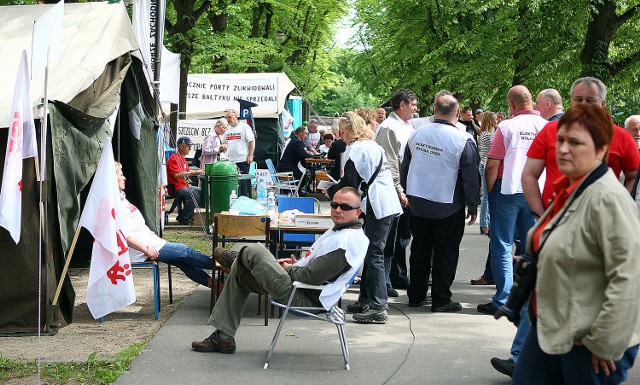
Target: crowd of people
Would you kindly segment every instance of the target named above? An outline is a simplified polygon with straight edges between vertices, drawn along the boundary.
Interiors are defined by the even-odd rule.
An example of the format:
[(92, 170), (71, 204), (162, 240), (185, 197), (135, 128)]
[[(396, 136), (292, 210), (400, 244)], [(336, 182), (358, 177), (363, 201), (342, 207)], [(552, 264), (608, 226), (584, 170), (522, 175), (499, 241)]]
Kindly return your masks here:
[[(565, 114), (561, 94), (552, 88), (541, 90), (535, 99), (525, 85), (514, 85), (506, 96), (509, 114), (461, 107), (455, 95), (444, 89), (433, 96), (433, 116), (416, 117), (418, 98), (412, 90), (400, 89), (391, 97), (391, 112), (363, 108), (340, 115), (332, 132), (321, 132), (315, 119), (293, 130), (278, 167), (303, 179), (305, 159), (323, 154), (337, 163), (332, 176), (339, 182), (324, 192), (331, 200), (331, 212), (335, 227), (328, 232), (332, 247), (316, 242), (312, 248), (324, 250), (311, 261), (274, 260), (265, 249), (245, 248), (239, 254), (213, 253), (217, 261), (231, 269), (231, 276), (209, 320), (216, 328), (209, 338), (192, 343), (194, 351), (231, 353), (235, 351), (235, 336), (248, 291), (267, 292), (279, 300), (289, 297), (292, 280), (333, 280), (357, 264), (355, 253), (363, 264), (358, 301), (346, 307), (357, 323), (385, 323), (388, 319), (388, 297), (398, 297), (398, 290), (407, 290), (408, 307), (430, 306), (431, 312), (457, 312), (463, 309), (452, 292), (465, 225), (479, 220), (480, 233), (488, 236), (489, 248), (484, 272), (470, 285), (495, 285), (495, 293), (489, 302), (476, 305), (479, 313), (497, 316), (506, 315), (517, 325), (509, 359), (493, 358), (490, 363), (500, 372), (513, 377), (513, 384), (555, 383), (596, 384), (623, 382), (637, 354), (640, 337), (640, 240), (635, 234), (639, 226), (638, 169), (640, 165), (640, 114), (627, 117), (624, 129), (616, 125), (606, 109), (606, 87), (598, 78), (578, 78), (570, 89), (570, 107)], [(244, 172), (253, 159), (255, 137), (250, 127), (238, 122), (235, 110), (216, 123), (215, 135), (206, 141), (202, 151), (213, 161), (222, 152)], [(178, 150), (166, 165), (177, 192), (197, 202), (199, 191), (184, 181), (197, 172), (187, 168), (184, 157), (192, 144), (189, 138), (178, 138)], [(163, 244), (150, 249), (136, 241), (134, 247), (150, 257), (162, 257)], [(318, 299), (302, 295), (298, 302), (318, 304)], [(179, 221), (189, 221), (189, 204)], [(408, 270), (406, 249), (411, 244)]]

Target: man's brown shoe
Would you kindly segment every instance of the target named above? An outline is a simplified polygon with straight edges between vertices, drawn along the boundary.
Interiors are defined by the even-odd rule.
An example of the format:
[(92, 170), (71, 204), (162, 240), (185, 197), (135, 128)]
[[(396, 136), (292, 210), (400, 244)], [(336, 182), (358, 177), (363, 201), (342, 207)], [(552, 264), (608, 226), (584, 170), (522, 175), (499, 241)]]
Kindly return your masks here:
[(222, 266), (230, 269), (233, 263), (237, 257), (238, 253), (234, 251), (228, 250), (222, 247), (216, 247), (214, 250), (214, 259)]
[(470, 281), (471, 285), (495, 285), (495, 281), (493, 280), (488, 279), (483, 276), (478, 279), (471, 279)]
[(192, 349), (199, 352), (218, 352), (226, 354), (231, 354), (235, 352), (236, 346), (235, 339), (232, 337), (226, 340), (219, 337), (217, 329), (209, 337), (202, 341), (196, 341), (192, 342)]

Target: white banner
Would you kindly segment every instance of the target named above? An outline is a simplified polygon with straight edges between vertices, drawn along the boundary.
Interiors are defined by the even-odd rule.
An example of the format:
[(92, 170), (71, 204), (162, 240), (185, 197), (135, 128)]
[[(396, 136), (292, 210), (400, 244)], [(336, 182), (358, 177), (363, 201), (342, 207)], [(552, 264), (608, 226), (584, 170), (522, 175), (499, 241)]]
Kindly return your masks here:
[(46, 68), (48, 64), (55, 61), (62, 54), (63, 48), (63, 37), (64, 3), (62, 0), (54, 6), (35, 21), (33, 26), (32, 45), (32, 65), (31, 78), (35, 77)]
[(189, 158), (193, 158), (195, 151), (202, 148), (202, 145), (207, 135), (214, 132), (214, 129), (216, 120), (178, 120), (176, 139), (182, 136), (188, 136), (195, 145), (191, 147), (191, 152), (186, 156)]
[(189, 107), (204, 108), (213, 108), (222, 110), (229, 109), (233, 109), (238, 110), (239, 104), (235, 100), (239, 98), (245, 100), (257, 103), (258, 108), (278, 112), (278, 77), (255, 78), (253, 79), (213, 78), (189, 73), (187, 87), (187, 110)]

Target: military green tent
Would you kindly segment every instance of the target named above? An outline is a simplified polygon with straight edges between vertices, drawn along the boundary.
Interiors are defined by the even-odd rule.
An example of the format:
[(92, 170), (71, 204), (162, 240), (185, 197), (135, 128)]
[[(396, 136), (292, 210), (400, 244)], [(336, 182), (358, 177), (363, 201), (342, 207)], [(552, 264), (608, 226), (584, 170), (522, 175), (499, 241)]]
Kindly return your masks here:
[[(159, 221), (157, 182), (159, 166), (157, 151), (157, 126), (154, 116), (154, 104), (142, 68), (138, 47), (133, 34), (130, 20), (123, 4), (83, 3), (64, 5), (63, 54), (51, 62), (48, 87), (49, 111), (46, 157), (40, 156), (41, 161), (46, 160), (46, 180), (43, 197), (46, 209), (44, 215), (44, 241), (42, 245), (42, 299), (38, 297), (39, 195), (33, 158), (23, 160), (23, 190), (21, 238), (17, 246), (4, 228), (0, 230), (0, 335), (37, 333), (38, 329), (38, 302), (42, 305), (41, 319), (42, 332), (53, 334), (62, 322), (71, 323), (73, 318), (74, 290), (67, 277), (58, 307), (51, 304), (90, 184), (107, 138), (113, 137), (114, 154), (123, 164), (128, 183), (127, 192), (129, 199), (141, 208), (150, 227), (158, 231)], [(4, 80), (0, 93), (0, 165), (4, 163), (14, 84), (22, 50), (27, 50), (30, 57), (33, 22), (50, 9), (52, 5), (0, 6), (0, 73)], [(38, 134), (41, 130), (39, 117), (42, 113), (44, 74), (37, 74), (32, 80), (31, 90)], [(86, 258), (90, 253), (90, 247), (79, 246), (73, 258)], [(114, 129), (108, 120), (112, 115), (115, 120)]]

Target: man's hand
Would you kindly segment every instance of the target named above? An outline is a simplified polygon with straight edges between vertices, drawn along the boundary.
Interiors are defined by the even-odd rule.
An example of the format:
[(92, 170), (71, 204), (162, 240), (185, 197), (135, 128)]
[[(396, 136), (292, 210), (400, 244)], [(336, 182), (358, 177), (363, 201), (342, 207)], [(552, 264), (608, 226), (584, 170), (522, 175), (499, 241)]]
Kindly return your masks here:
[(248, 164), (252, 163), (253, 159), (253, 155), (249, 155), (246, 160), (247, 165)]
[(292, 254), (290, 257), (291, 258), (282, 258), (277, 260), (278, 263), (286, 270), (289, 266), (293, 265), (298, 261), (294, 258), (296, 257)]
[(468, 225), (471, 225), (475, 223), (477, 218), (477, 215), (475, 215), (467, 214), (467, 217), (465, 218), (469, 219)]
[(145, 254), (149, 260), (154, 261), (158, 259), (159, 254), (158, 250), (155, 249), (151, 247), (147, 247), (145, 251)]
[(398, 196), (402, 207), (405, 208), (409, 205), (409, 202), (407, 197), (405, 193), (403, 191), (398, 193)]

